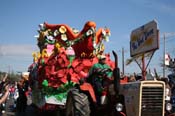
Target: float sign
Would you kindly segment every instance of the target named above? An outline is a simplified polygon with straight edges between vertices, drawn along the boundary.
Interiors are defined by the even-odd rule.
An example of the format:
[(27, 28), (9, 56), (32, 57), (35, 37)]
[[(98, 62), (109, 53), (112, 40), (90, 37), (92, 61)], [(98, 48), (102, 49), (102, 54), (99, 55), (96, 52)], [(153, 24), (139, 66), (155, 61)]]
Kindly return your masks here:
[(155, 20), (152, 21), (136, 29), (131, 32), (130, 41), (130, 53), (131, 57), (141, 54), (142, 54), (152, 51), (157, 50), (159, 47), (159, 33), (157, 23)]

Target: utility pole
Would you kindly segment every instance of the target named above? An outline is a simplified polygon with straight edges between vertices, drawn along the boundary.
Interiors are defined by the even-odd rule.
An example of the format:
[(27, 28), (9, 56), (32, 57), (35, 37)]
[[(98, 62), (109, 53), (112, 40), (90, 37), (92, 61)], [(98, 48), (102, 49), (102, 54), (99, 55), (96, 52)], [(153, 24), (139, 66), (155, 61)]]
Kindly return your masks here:
[(11, 71), (11, 67), (12, 66), (8, 65), (8, 72), (10, 75)]
[(124, 62), (125, 64), (124, 59), (124, 48), (122, 46), (122, 66), (123, 76), (125, 73), (125, 69), (124, 71), (125, 67)]
[(125, 73), (125, 52), (128, 52), (124, 50), (124, 47), (122, 47), (122, 51), (119, 52), (122, 52), (122, 70), (124, 76)]
[(163, 77), (165, 77), (165, 53), (166, 55), (165, 50), (166, 46), (165, 45), (165, 34), (164, 32), (163, 39), (164, 41), (163, 42), (164, 46), (163, 51)]

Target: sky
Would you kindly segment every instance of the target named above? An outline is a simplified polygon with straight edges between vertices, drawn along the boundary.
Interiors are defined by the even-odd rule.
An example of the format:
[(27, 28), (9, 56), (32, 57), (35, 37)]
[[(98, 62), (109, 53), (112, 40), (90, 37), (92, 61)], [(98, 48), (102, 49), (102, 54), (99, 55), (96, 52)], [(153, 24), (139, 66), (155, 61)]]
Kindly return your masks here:
[[(166, 52), (170, 53), (173, 58), (174, 56), (175, 46), (175, 1), (173, 0), (107, 0), (87, 0), (89, 1), (81, 0), (16, 0), (0, 0), (0, 71), (11, 72), (20, 72), (27, 71), (28, 66), (32, 63), (32, 52), (38, 51), (37, 40), (34, 36), (37, 35), (38, 25), (44, 22), (52, 24), (66, 24), (76, 29), (81, 30), (87, 21), (92, 21), (96, 22), (97, 28), (104, 27), (108, 27), (111, 32), (110, 41), (107, 43), (105, 43), (105, 53), (113, 53), (110, 51), (114, 50), (117, 52), (119, 59), (119, 68), (123, 69), (122, 68), (122, 55), (121, 51), (124, 47), (124, 61), (130, 57), (130, 48), (129, 44), (131, 31), (155, 19), (158, 23), (158, 25), (160, 32), (160, 45), (159, 50), (156, 51), (152, 59), (148, 68), (152, 70), (156, 68), (159, 74), (162, 74), (162, 67), (159, 66), (163, 58), (163, 35), (165, 32), (166, 42)], [(125, 67), (125, 73), (141, 72), (138, 66), (134, 61), (131, 65)]]

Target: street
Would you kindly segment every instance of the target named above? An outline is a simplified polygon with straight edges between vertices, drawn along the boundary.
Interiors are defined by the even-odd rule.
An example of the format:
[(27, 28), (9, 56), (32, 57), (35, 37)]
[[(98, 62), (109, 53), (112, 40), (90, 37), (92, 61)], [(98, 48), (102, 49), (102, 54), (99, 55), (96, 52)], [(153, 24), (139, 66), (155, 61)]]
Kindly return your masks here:
[(60, 110), (56, 111), (47, 111), (47, 112), (45, 111), (41, 113), (41, 111), (39, 114), (39, 111), (37, 107), (33, 105), (27, 106), (25, 112), (26, 113), (21, 113), (15, 114), (15, 110), (13, 109), (14, 101), (12, 97), (9, 97), (9, 99), (7, 99), (5, 109), (5, 113), (2, 113), (2, 115), (0, 113), (0, 116), (59, 116), (61, 115), (59, 114), (63, 114), (63, 111)]
[(10, 96), (9, 99), (8, 98), (6, 102), (5, 113), (2, 114), (2, 116), (15, 116), (15, 112), (12, 111), (12, 106), (14, 105), (14, 101)]

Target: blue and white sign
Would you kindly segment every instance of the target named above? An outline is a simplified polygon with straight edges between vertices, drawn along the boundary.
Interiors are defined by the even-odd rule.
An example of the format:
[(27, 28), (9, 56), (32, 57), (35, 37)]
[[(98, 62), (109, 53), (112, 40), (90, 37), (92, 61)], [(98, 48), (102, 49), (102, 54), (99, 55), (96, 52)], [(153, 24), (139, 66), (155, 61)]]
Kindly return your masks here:
[(159, 49), (159, 33), (157, 23), (155, 20), (152, 21), (136, 29), (131, 32), (130, 41), (130, 53), (131, 57), (141, 54), (149, 52), (154, 50)]

